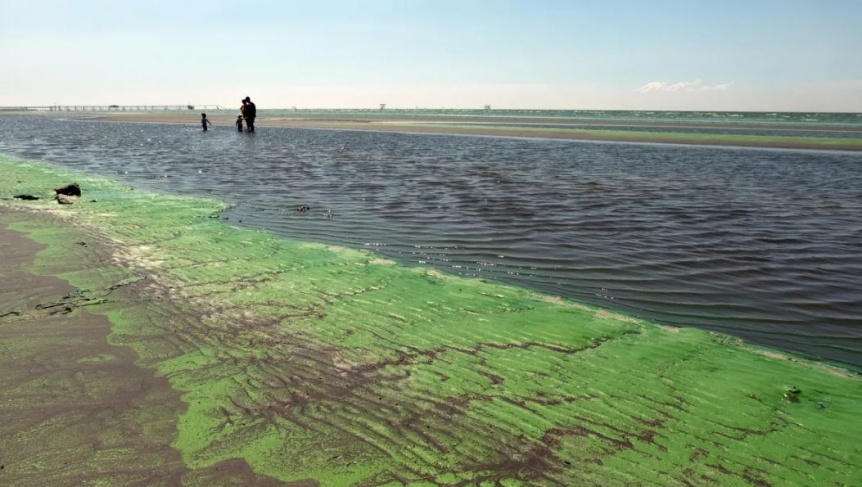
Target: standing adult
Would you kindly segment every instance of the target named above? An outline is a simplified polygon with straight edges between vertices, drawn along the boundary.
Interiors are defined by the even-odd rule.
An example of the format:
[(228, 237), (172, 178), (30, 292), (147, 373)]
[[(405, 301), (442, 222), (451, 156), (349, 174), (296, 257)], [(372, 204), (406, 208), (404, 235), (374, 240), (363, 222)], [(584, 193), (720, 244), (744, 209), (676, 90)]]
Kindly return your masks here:
[(246, 121), (247, 129), (248, 132), (254, 132), (254, 121), (256, 117), (256, 106), (251, 100), (248, 96), (243, 100), (244, 106), (244, 117)]

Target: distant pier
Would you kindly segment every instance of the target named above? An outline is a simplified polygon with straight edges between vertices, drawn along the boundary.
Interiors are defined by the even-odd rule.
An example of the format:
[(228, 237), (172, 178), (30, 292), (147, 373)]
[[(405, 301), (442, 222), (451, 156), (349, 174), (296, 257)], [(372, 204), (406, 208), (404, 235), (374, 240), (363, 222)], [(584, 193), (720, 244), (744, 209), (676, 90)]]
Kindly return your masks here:
[(211, 105), (61, 105), (39, 106), (0, 106), (0, 111), (10, 111), (17, 112), (28, 111), (51, 112), (140, 112), (163, 111), (172, 111), (193, 110), (197, 109), (204, 110), (216, 110), (224, 108), (217, 105)]

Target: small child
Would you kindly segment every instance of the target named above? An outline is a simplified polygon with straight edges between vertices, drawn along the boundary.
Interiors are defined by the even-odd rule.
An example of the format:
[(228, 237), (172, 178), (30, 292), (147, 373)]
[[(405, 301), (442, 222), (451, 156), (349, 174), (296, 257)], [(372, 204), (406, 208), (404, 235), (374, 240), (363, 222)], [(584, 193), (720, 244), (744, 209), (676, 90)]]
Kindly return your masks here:
[(237, 116), (236, 125), (238, 132), (242, 132), (243, 130), (243, 119), (242, 115)]
[(206, 118), (206, 114), (202, 112), (201, 117), (201, 122), (203, 131), (207, 131), (208, 129), (208, 125), (212, 125), (212, 123)]

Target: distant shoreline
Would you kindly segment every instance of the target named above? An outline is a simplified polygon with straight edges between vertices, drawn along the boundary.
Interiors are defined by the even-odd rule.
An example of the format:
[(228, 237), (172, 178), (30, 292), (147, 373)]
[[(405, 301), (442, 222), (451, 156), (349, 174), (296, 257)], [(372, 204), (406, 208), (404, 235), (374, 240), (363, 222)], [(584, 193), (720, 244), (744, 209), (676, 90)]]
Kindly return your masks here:
[[(718, 124), (693, 121), (669, 121), (526, 118), (498, 118), (435, 116), (398, 117), (376, 116), (357, 116), (345, 114), (307, 114), (268, 116), (264, 113), (256, 122), (257, 127), (281, 127), (336, 130), (358, 130), (436, 134), (446, 134), (584, 140), (617, 142), (647, 143), (824, 150), (862, 151), (862, 127), (841, 127), (841, 131), (860, 133), (860, 138), (838, 138), (799, 136), (772, 136), (764, 135), (675, 132), (674, 129), (714, 127)], [(63, 112), (62, 116), (73, 119), (114, 122), (199, 124), (199, 113), (191, 112), (151, 113)], [(719, 126), (730, 129), (779, 129), (785, 131), (822, 131), (825, 127), (816, 125), (797, 125), (734, 123), (723, 122)], [(227, 125), (233, 128), (237, 116), (213, 113), (208, 117), (216, 126)], [(661, 132), (616, 129), (621, 126), (669, 129)]]

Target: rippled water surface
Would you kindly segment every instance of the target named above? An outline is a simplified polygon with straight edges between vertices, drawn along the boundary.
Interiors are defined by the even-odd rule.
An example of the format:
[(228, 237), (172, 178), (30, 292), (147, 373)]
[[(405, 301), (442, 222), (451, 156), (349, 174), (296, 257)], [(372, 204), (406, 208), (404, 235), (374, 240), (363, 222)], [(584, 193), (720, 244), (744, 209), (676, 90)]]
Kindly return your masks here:
[(138, 124), (54, 120), (47, 117), (0, 117), (0, 152), (46, 161), (153, 190), (221, 198), (237, 205), (224, 216), (232, 222), (267, 229), (281, 235), (366, 248), (408, 264), (434, 266), (451, 273), (502, 280), (618, 310), (666, 324), (695, 326), (737, 335), (750, 340), (862, 367), (862, 154), (853, 153), (732, 148), (270, 128), (262, 127), (253, 137), (222, 126), (203, 134), (196, 125)]

